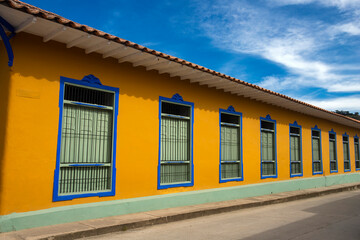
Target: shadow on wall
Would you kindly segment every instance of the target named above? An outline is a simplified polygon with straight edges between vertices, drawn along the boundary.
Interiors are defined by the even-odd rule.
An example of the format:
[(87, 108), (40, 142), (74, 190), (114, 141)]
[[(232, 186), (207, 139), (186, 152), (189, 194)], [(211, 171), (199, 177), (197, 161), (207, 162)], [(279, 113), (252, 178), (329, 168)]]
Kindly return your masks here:
[[(195, 108), (207, 111), (218, 112), (220, 108), (226, 109), (229, 105), (233, 105), (237, 111), (241, 111), (241, 107), (250, 104), (259, 111), (249, 111), (245, 114), (247, 118), (258, 119), (269, 114), (273, 117), (284, 110), (246, 98), (233, 95), (214, 88), (208, 88), (206, 85), (192, 84), (187, 80), (181, 81), (178, 77), (170, 78), (169, 74), (159, 74), (156, 70), (146, 71), (145, 67), (134, 67), (129, 63), (123, 63), (119, 64), (117, 60), (113, 58), (109, 58), (103, 59), (101, 55), (96, 53), (85, 54), (84, 50), (75, 47), (68, 49), (64, 44), (52, 41), (43, 43), (40, 37), (24, 33), (20, 33), (15, 38), (16, 44), (14, 49), (16, 56), (15, 66), (17, 73), (24, 77), (31, 77), (40, 81), (44, 79), (50, 81), (58, 82), (62, 76), (80, 80), (87, 75), (92, 74), (99, 78), (104, 85), (120, 88), (120, 95), (124, 95), (152, 101), (158, 101), (159, 97), (159, 92), (165, 97), (170, 97), (177, 93), (183, 96), (185, 101), (195, 102)], [(198, 98), (205, 99), (212, 99), (212, 101), (197, 101)], [(295, 115), (300, 116), (298, 113), (292, 112)], [(151, 91), (148, 89), (156, 89), (156, 91)], [(28, 63), (31, 58), (31, 64)], [(290, 122), (284, 122), (285, 125)]]
[[(215, 89), (215, 87), (209, 88), (205, 85), (192, 84), (187, 80), (182, 80), (178, 77), (171, 78), (168, 74), (159, 74), (156, 70), (147, 71), (143, 66), (134, 67), (128, 62), (119, 64), (117, 60), (113, 58), (102, 58), (101, 54), (95, 53), (85, 54), (84, 50), (76, 47), (66, 48), (65, 44), (52, 41), (44, 43), (40, 37), (25, 33), (20, 33), (12, 39), (16, 44), (14, 49), (16, 57), (14, 64), (17, 73), (24, 77), (31, 77), (35, 80), (41, 81), (45, 79), (51, 82), (60, 82), (60, 76), (68, 77), (74, 79), (81, 79), (87, 75), (92, 74), (99, 78), (104, 85), (120, 88), (120, 96), (128, 96), (157, 102), (159, 98), (159, 92), (164, 97), (172, 98), (173, 94), (178, 93), (187, 101), (195, 103), (195, 109), (206, 110), (204, 111), (218, 112), (220, 108), (226, 109), (229, 105), (233, 105), (236, 111), (243, 112), (244, 106), (247, 106), (247, 112), (242, 116), (245, 118), (256, 120), (269, 114), (279, 124), (283, 124), (287, 126), (297, 120), (300, 125), (305, 128), (311, 128), (316, 124), (321, 126), (327, 122), (322, 119), (316, 119), (297, 112), (285, 109), (251, 99), (231, 94)], [(311, 124), (306, 126), (302, 123), (307, 120), (311, 120)], [(211, 101), (199, 101), (199, 99), (211, 99)], [(282, 118), (278, 118), (281, 114)], [(305, 121), (298, 121), (302, 119)]]
[[(6, 133), (8, 114), (8, 106), (10, 86), (10, 77), (11, 67), (8, 66), (8, 60), (4, 44), (0, 40), (0, 203), (2, 202), (3, 190), (4, 189), (3, 180), (5, 173), (5, 145)], [(0, 215), (2, 211), (1, 204), (0, 205)]]

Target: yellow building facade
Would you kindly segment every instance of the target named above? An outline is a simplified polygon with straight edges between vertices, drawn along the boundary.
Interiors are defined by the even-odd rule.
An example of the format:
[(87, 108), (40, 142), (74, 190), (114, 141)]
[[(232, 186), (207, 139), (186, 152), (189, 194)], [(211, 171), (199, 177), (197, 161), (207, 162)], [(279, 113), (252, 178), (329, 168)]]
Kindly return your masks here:
[[(126, 46), (118, 52), (119, 56), (104, 57), (111, 50), (102, 48), (104, 52), (91, 51), (82, 47), (80, 41), (72, 47), (59, 35), (51, 37), (49, 33), (63, 25), (43, 15), (34, 15), (19, 7), (11, 5), (11, 1), (0, 1), (0, 15), (13, 26), (19, 26), (29, 18), (37, 17), (37, 22), (20, 31), (9, 41), (14, 54), (14, 66), (8, 67), (7, 48), (0, 41), (0, 232), (4, 232), (45, 225), (179, 206), (226, 200), (259, 195), (360, 181), (359, 150), (360, 122), (291, 99), (267, 90), (269, 102), (257, 99), (265, 90), (245, 84), (250, 93), (235, 93), (221, 87), (224, 81), (230, 81), (228, 76), (193, 67), (191, 73), (177, 71), (177, 64), (182, 69), (190, 65), (136, 47), (128, 43), (116, 42), (113, 52), (121, 46)], [(63, 164), (63, 168), (102, 167), (109, 170), (107, 187), (102, 190), (78, 190), (71, 194), (62, 194), (58, 188), (60, 162), (59, 157), (65, 142), (62, 130), (66, 128), (64, 101), (71, 101), (64, 94), (65, 84), (113, 93), (108, 110), (112, 112), (109, 125), (114, 130), (109, 147), (109, 164)], [(186, 113), (179, 115), (186, 126), (187, 138), (189, 143), (186, 147), (187, 158), (175, 163), (162, 159), (166, 146), (161, 144), (165, 118), (172, 118), (175, 110), (166, 110), (167, 104), (184, 107)], [(222, 164), (222, 144), (225, 126), (232, 130), (236, 139), (235, 161)], [(175, 164), (182, 164), (187, 170), (185, 179), (162, 184), (161, 171), (168, 171)], [(269, 130), (273, 135), (271, 149), (275, 163), (265, 163), (264, 133)], [(319, 139), (321, 168), (314, 172), (314, 138)], [(291, 149), (297, 152), (298, 168), (291, 174)], [(73, 101), (79, 109), (100, 107), (87, 101)], [(232, 164), (233, 177), (221, 178), (221, 169)], [(130, 49), (145, 54), (140, 61), (133, 53), (127, 55), (121, 53)], [(174, 68), (156, 68), (156, 61), (161, 61), (173, 64)], [(330, 158), (335, 145), (336, 169), (330, 169)], [(275, 172), (267, 174), (263, 171), (266, 166), (274, 166)], [(35, 25), (47, 30), (43, 37)], [(235, 122), (227, 121), (225, 116), (236, 116)], [(94, 38), (105, 38), (98, 34), (87, 32)], [(90, 82), (82, 79), (90, 74), (94, 76)], [(230, 84), (245, 85), (240, 81), (234, 81)], [(203, 80), (209, 74), (211, 80)], [(95, 141), (89, 148), (97, 146)], [(79, 34), (85, 32), (76, 28)], [(89, 46), (97, 46), (95, 41)], [(86, 178), (78, 177), (82, 182)], [(67, 28), (75, 28), (66, 24)]]

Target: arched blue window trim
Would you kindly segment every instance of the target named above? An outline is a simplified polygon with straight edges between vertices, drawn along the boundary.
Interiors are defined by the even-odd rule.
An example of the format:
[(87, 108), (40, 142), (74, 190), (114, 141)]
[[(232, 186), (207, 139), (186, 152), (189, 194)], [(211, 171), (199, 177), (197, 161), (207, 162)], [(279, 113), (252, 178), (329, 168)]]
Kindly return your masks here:
[[(322, 152), (322, 145), (321, 130), (316, 124), (313, 129), (312, 127), (311, 130), (311, 134), (314, 131), (318, 131), (319, 133), (319, 139), (320, 145), (319, 143), (320, 150), (319, 148), (320, 154), (321, 170), (322, 171), (317, 172), (316, 173), (314, 167), (314, 163), (313, 148), (312, 151), (312, 174), (315, 175), (323, 174), (323, 169)], [(313, 136), (314, 135), (310, 136), (313, 137)]]
[[(159, 139), (158, 166), (158, 174), (157, 189), (164, 189), (178, 187), (186, 187), (193, 186), (194, 184), (194, 174), (193, 153), (193, 134), (194, 112), (194, 103), (192, 102), (188, 102), (183, 100), (183, 98), (180, 94), (176, 93), (170, 98), (159, 96), (159, 116), (158, 114), (159, 122)], [(191, 137), (191, 142), (190, 146), (191, 150), (190, 152), (191, 154), (190, 158), (191, 172), (190, 176), (191, 180), (190, 182), (183, 183), (165, 184), (161, 184), (160, 174), (161, 172), (161, 119), (162, 105), (162, 101), (163, 101), (181, 104), (183, 105), (187, 105), (191, 107), (191, 133), (190, 139)]]
[[(358, 138), (357, 133), (354, 137), (354, 147), (356, 147), (355, 143), (355, 139), (357, 139), (358, 143), (358, 151), (360, 155), (360, 147), (359, 136)], [(356, 171), (360, 171), (360, 167), (356, 168), (356, 155), (355, 158), (355, 169)], [(358, 161), (360, 162), (360, 158)], [(355, 152), (355, 149), (354, 150)]]
[[(276, 120), (273, 120), (270, 115), (269, 113), (264, 119), (264, 117), (260, 117), (260, 153), (261, 151), (260, 160), (260, 171), (261, 179), (272, 178), (277, 178), (278, 176), (277, 157), (277, 131)], [(261, 122), (264, 121), (275, 123), (274, 124), (274, 140), (275, 144), (274, 148), (275, 162), (275, 175), (265, 175), (265, 176), (261, 173), (263, 173), (262, 168), (262, 147), (261, 128)]]
[[(336, 132), (332, 129), (328, 132), (329, 134), (329, 144), (330, 142), (330, 134), (334, 134), (335, 136), (335, 147), (336, 163), (336, 170), (331, 170), (331, 160), (329, 159), (330, 173), (337, 173), (338, 171), (338, 158), (337, 143), (337, 139)], [(329, 156), (330, 158), (330, 146), (329, 148)]]
[[(349, 168), (347, 171), (345, 168), (345, 157), (344, 160), (344, 172), (350, 172), (351, 170), (351, 164), (350, 149), (350, 140), (349, 136), (346, 132), (341, 136), (344, 137), (342, 138), (347, 137), (348, 141), (346, 142), (348, 143), (347, 146), (348, 149), (346, 149), (348, 153), (349, 159)], [(341, 140), (343, 140), (342, 142), (344, 143), (344, 139)], [(343, 150), (344, 151), (345, 151), (344, 147)], [(344, 154), (343, 155), (344, 157)]]
[[(230, 106), (226, 109), (228, 110), (223, 109), (219, 109), (219, 129), (220, 133), (219, 158), (219, 182), (222, 183), (232, 181), (242, 181), (244, 180), (243, 169), (243, 149), (242, 130), (242, 113), (240, 112), (236, 112), (233, 106)], [(240, 161), (241, 173), (241, 177), (239, 178), (226, 179), (222, 179), (221, 172), (222, 172), (221, 165), (221, 153), (222, 155), (221, 148), (221, 113), (226, 113), (239, 116), (240, 122)]]
[[(116, 152), (117, 130), (118, 102), (119, 104), (119, 88), (116, 88), (102, 85), (99, 79), (92, 75), (87, 75), (82, 80), (78, 80), (60, 76), (59, 110), (59, 121), (57, 145), (56, 162), (56, 168), (54, 174), (53, 201), (58, 201), (71, 200), (75, 198), (91, 197), (96, 196), (102, 197), (115, 195), (116, 173)], [(63, 114), (64, 92), (65, 83), (71, 83), (76, 85), (106, 90), (114, 92), (114, 107), (113, 138), (112, 161), (112, 169), (111, 190), (104, 192), (89, 193), (66, 195), (59, 195), (58, 192), (59, 175), (60, 169), (60, 158), (61, 146), (62, 124)], [(82, 104), (85, 105), (92, 105), (90, 104)]]
[[(289, 145), (290, 151), (290, 157), (289, 155), (290, 163), (290, 177), (302, 177), (303, 175), (303, 163), (302, 154), (302, 126), (300, 125), (298, 125), (297, 121), (293, 121), (295, 122), (291, 124), (290, 122), (289, 127), (289, 141), (290, 147)], [(301, 165), (300, 163), (301, 169), (301, 173), (296, 174), (292, 174), (291, 171), (291, 135), (292, 135), (290, 131), (291, 127), (299, 128), (300, 136), (300, 157)]]

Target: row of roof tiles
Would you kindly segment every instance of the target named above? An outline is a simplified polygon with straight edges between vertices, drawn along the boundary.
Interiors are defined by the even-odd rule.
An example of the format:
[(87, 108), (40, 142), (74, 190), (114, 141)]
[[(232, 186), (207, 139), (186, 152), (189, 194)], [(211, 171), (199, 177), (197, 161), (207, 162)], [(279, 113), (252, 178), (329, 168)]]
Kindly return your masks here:
[(30, 14), (37, 17), (40, 17), (47, 20), (56, 22), (65, 26), (80, 30), (87, 33), (128, 46), (141, 51), (152, 54), (158, 57), (162, 58), (208, 73), (237, 83), (242, 84), (267, 93), (278, 96), (297, 103), (319, 110), (329, 113), (360, 123), (360, 121), (323, 109), (287, 96), (241, 80), (235, 78), (227, 75), (207, 68), (190, 62), (167, 54), (154, 50), (124, 39), (118, 37), (93, 28), (86, 25), (77, 23), (51, 12), (44, 10), (32, 5), (23, 2), (18, 0), (0, 0), (0, 3), (6, 5), (10, 7)]

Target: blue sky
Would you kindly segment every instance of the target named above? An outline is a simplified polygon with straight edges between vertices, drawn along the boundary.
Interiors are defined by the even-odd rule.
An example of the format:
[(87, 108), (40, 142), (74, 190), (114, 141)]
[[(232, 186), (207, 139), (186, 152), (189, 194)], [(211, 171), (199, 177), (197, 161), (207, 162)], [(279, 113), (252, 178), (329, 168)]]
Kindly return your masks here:
[(142, 0), (127, 1), (123, 0), (86, 1), (44, 0), (24, 0), (24, 1), (72, 20), (104, 31), (145, 46), (192, 62), (266, 88), (329, 110), (346, 110), (360, 113), (360, 0), (209, 0), (160, 0), (156, 1)]

